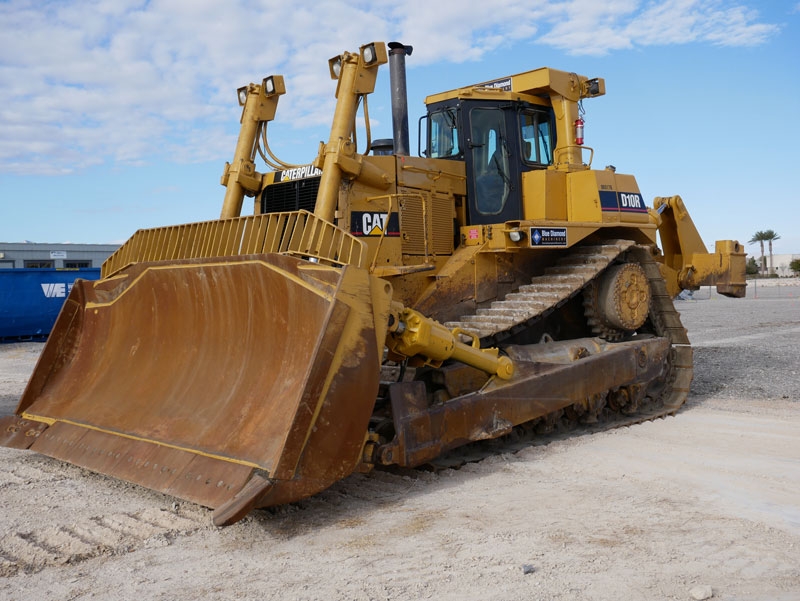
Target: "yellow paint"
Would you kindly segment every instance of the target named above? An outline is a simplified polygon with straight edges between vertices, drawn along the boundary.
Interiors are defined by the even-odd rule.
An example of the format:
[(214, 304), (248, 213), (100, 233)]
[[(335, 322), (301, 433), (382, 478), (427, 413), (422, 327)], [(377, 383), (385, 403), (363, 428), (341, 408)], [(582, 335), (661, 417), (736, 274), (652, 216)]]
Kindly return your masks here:
[(98, 432), (131, 440), (149, 443), (162, 447), (187, 452), (192, 454), (259, 469), (264, 469), (263, 467), (251, 462), (239, 460), (229, 457), (208, 453), (155, 440), (109, 430), (73, 421), (61, 419), (54, 419), (27, 413), (22, 413), (23, 418), (48, 424), (48, 426), (52, 426), (57, 422), (63, 423)]
[(606, 173), (588, 170), (567, 174), (567, 219), (571, 222), (594, 222), (599, 223), (603, 221), (603, 216), (600, 204), (598, 174)]
[(565, 202), (566, 194), (566, 174), (555, 170), (537, 170), (522, 173), (523, 218), (527, 220), (556, 220), (565, 221), (567, 217), (567, 207)]

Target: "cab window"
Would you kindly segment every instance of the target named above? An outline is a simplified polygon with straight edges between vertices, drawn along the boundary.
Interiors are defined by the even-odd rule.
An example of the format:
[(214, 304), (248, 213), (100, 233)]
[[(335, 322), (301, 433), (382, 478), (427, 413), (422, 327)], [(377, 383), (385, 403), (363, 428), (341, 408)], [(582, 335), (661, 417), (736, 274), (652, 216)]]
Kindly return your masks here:
[(430, 138), (428, 148), (429, 158), (451, 158), (460, 156), (462, 151), (458, 134), (457, 117), (456, 109), (452, 108), (448, 108), (443, 110), (435, 112), (430, 115)]
[(522, 111), (520, 115), (520, 138), (522, 146), (521, 151), (523, 160), (528, 163), (543, 165), (549, 165), (553, 163), (553, 151), (554, 143), (551, 120), (548, 112), (542, 111)]

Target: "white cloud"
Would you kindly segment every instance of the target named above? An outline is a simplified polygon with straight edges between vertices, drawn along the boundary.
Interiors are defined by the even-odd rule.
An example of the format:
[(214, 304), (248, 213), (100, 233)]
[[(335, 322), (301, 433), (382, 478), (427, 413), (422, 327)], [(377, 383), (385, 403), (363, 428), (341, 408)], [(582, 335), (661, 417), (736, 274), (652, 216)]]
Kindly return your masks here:
[(719, 2), (698, 2), (694, 0), (672, 0), (648, 8), (630, 22), (626, 31), (642, 45), (657, 45), (678, 44), (699, 41), (725, 46), (751, 46), (763, 43), (778, 30), (777, 26), (757, 22), (758, 16), (757, 12), (742, 6), (728, 6)]
[(534, 38), (538, 30), (537, 22), (546, 17), (550, 10), (550, 3), (544, 0), (531, 0), (525, 3), (509, 0), (455, 2), (451, 0), (434, 1), (426, 0), (407, 0), (393, 4), (391, 18), (395, 25), (393, 31), (399, 32), (398, 39), (425, 41), (415, 45), (414, 64), (422, 65), (430, 63), (453, 62), (457, 63), (481, 58), (486, 53), (514, 41)]
[(762, 43), (777, 30), (744, 6), (705, 0), (670, 0), (658, 3), (626, 0), (517, 1), (453, 0), (355, 1), (327, 0), (311, 3), (260, 0), (229, 2), (223, 6), (211, 0), (88, 0), (62, 1), (6, 0), (0, 7), (0, 172), (59, 174), (107, 162), (134, 163), (155, 157), (191, 162), (227, 155), (234, 145), (231, 125), (239, 118), (233, 90), (270, 73), (286, 73), (288, 94), (281, 102), (280, 119), (312, 126), (326, 123), (331, 113), (333, 85), (327, 76), (326, 58), (373, 39), (400, 40), (415, 44), (413, 65), (458, 63), (477, 60), (490, 52), (521, 40), (549, 45), (571, 54), (601, 54), (645, 45), (702, 42), (720, 45), (750, 45)]
[(611, 51), (642, 46), (683, 44), (694, 42), (708, 42), (716, 45), (733, 46), (750, 46), (763, 43), (779, 29), (776, 25), (758, 22), (758, 11), (717, 0), (669, 0), (644, 4), (631, 0), (619, 0), (601, 4), (586, 0), (575, 0), (560, 5), (562, 12), (550, 31), (538, 40), (573, 54), (603, 55)]

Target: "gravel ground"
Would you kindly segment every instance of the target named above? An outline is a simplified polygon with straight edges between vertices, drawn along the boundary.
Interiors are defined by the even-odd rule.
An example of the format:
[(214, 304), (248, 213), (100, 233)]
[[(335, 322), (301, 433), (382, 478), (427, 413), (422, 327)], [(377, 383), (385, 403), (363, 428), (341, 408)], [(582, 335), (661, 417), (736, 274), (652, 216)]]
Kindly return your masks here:
[[(674, 417), (597, 434), (570, 437), (489, 458), (454, 471), (358, 474), (301, 503), (254, 513), (229, 529), (214, 529), (207, 509), (30, 453), (0, 447), (0, 599), (20, 601), (107, 599), (261, 599), (615, 600), (715, 598), (729, 600), (800, 600), (800, 385), (800, 286), (796, 282), (750, 288), (746, 299), (725, 299), (705, 289), (677, 305), (695, 350), (695, 378), (687, 406)], [(0, 344), (0, 415), (12, 412), (42, 347), (38, 343)]]
[[(760, 281), (756, 287), (749, 285), (747, 300), (724, 298), (706, 288), (693, 294), (696, 300), (675, 302), (693, 345), (696, 366), (690, 404), (714, 397), (731, 399), (741, 397), (757, 399), (798, 399), (800, 368), (800, 283), (797, 279)], [(730, 352), (734, 347), (738, 352)]]

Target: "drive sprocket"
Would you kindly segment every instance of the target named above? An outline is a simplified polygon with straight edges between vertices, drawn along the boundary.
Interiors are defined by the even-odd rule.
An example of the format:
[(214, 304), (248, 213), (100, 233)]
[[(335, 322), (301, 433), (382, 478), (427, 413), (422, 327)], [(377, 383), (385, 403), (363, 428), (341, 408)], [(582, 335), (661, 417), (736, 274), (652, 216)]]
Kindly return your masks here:
[(612, 341), (620, 339), (644, 325), (650, 312), (651, 292), (646, 273), (639, 263), (627, 262), (611, 266), (586, 287), (584, 299), (585, 314), (593, 333), (605, 339)]

